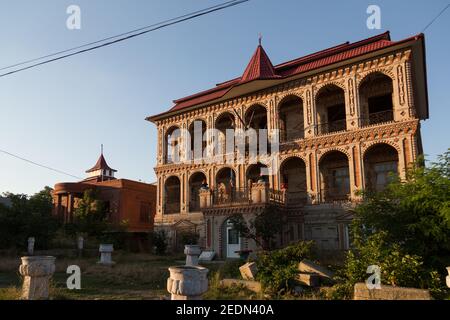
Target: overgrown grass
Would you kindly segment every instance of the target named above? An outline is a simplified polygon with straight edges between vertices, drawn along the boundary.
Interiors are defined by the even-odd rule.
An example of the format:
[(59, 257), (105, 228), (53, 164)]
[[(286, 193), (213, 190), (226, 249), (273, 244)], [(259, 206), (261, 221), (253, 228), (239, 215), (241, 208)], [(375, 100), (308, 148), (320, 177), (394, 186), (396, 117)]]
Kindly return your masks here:
[[(116, 264), (111, 267), (102, 266), (97, 264), (98, 258), (64, 258), (56, 260), (56, 270), (50, 285), (50, 299), (60, 300), (71, 299), (97, 300), (106, 299), (163, 299), (167, 297), (166, 282), (169, 275), (168, 266), (177, 265), (178, 256), (157, 256), (146, 254), (131, 254), (123, 252), (117, 252), (112, 256)], [(20, 259), (13, 257), (0, 257), (0, 299), (17, 299), (20, 295), (22, 280), (18, 272)], [(71, 265), (78, 265), (81, 270), (81, 290), (67, 290), (66, 280), (70, 275), (66, 273), (67, 267)]]

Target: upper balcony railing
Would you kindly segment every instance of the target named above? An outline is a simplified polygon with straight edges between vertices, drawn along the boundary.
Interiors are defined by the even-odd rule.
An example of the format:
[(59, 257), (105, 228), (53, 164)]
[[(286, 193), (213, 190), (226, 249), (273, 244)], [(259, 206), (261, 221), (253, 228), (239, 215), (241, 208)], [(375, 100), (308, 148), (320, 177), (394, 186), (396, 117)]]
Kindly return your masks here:
[(339, 120), (327, 123), (324, 123), (318, 124), (318, 134), (324, 134), (331, 133), (335, 132), (342, 131), (346, 130), (346, 121), (344, 118), (343, 120)]
[(222, 205), (246, 204), (251, 202), (250, 190), (247, 188), (238, 188), (234, 187), (226, 189), (219, 188), (215, 188), (212, 192), (212, 204), (221, 206)]
[(280, 130), (280, 142), (283, 143), (297, 140), (305, 138), (304, 137), (304, 131), (302, 130)]
[(368, 118), (365, 119), (365, 125), (370, 125), (387, 122), (393, 121), (393, 111), (391, 110), (385, 110), (387, 111), (383, 111), (369, 114)]

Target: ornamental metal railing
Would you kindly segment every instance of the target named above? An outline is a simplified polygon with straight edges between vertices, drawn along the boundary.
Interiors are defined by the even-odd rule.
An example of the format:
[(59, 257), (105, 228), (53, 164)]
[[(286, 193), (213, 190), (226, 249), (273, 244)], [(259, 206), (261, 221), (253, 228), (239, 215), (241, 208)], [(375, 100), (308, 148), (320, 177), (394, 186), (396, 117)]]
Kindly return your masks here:
[(250, 191), (248, 188), (242, 188), (231, 187), (227, 188), (215, 188), (212, 192), (212, 205), (225, 205), (244, 204), (248, 204), (251, 202)]
[(388, 111), (383, 111), (374, 113), (370, 113), (368, 117), (365, 122), (366, 122), (367, 125), (371, 125), (380, 123), (389, 122), (393, 121), (393, 111), (391, 110), (386, 110)]
[(346, 130), (346, 121), (344, 118), (343, 120), (339, 120), (327, 123), (324, 123), (318, 124), (317, 129), (318, 127), (318, 134), (325, 134), (335, 132), (342, 131)]

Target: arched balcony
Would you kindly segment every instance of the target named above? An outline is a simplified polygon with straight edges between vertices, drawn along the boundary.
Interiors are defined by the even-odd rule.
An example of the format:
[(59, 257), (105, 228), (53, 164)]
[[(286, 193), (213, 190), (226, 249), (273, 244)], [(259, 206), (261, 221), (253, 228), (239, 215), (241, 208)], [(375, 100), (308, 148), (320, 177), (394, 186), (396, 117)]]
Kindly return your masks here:
[[(215, 154), (226, 154), (227, 150), (226, 149), (226, 134), (228, 129), (234, 130), (236, 126), (235, 123), (235, 116), (229, 112), (225, 112), (220, 115), (216, 120), (215, 124), (216, 134), (217, 135), (214, 139), (214, 146)], [(234, 152), (234, 150), (231, 151)]]
[(318, 124), (318, 134), (326, 134), (346, 130), (346, 122), (345, 99), (345, 94), (343, 89), (333, 84), (329, 84), (321, 88), (316, 97), (317, 122)]
[(302, 99), (296, 96), (289, 96), (284, 98), (279, 105), (278, 112), (279, 120), (280, 138), (280, 142), (286, 142), (304, 138), (304, 122), (303, 103)]
[(190, 159), (198, 160), (199, 159), (203, 159), (206, 153), (207, 142), (205, 135), (207, 127), (205, 121), (201, 120), (195, 120), (190, 124), (189, 129), (190, 142), (188, 148), (190, 152)]
[(364, 126), (393, 121), (394, 120), (393, 103), (393, 83), (391, 78), (384, 74), (379, 72), (378, 72), (367, 75), (360, 84), (359, 90), (362, 124)]
[[(267, 128), (267, 112), (266, 108), (260, 105), (254, 105), (247, 110), (245, 114), (245, 119), (244, 121), (249, 131), (245, 136), (246, 154), (254, 156), (258, 154), (267, 154), (270, 150), (268, 142)], [(255, 131), (250, 131), (251, 128)]]
[(175, 163), (180, 161), (181, 152), (180, 148), (181, 140), (181, 130), (175, 126), (168, 129), (164, 139), (165, 149), (164, 159), (166, 164)]
[(262, 180), (266, 182), (268, 182), (268, 177), (266, 174), (267, 166), (259, 162), (258, 163), (250, 165), (247, 170), (246, 174), (246, 178), (247, 186), (251, 187), (252, 184)]
[(164, 214), (173, 214), (180, 213), (180, 206), (181, 186), (179, 178), (175, 176), (170, 176), (166, 181), (164, 185)]
[(398, 172), (399, 159), (397, 150), (393, 147), (384, 143), (372, 145), (364, 154), (365, 187), (367, 191), (378, 192), (384, 190), (385, 188)]
[(306, 163), (300, 158), (296, 157), (292, 157), (287, 159), (282, 163), (280, 167), (281, 189), (285, 194), (285, 200), (286, 204), (291, 205), (304, 205), (307, 201)]
[(350, 187), (349, 164), (348, 157), (343, 152), (337, 151), (332, 151), (322, 156), (319, 162), (321, 196), (321, 202), (329, 202), (347, 200), (350, 198)]
[(193, 174), (192, 174), (190, 178), (189, 179), (189, 212), (199, 212), (200, 210), (200, 199), (199, 192), (202, 187), (206, 187), (207, 183), (207, 179), (204, 173), (202, 172), (197, 172)]

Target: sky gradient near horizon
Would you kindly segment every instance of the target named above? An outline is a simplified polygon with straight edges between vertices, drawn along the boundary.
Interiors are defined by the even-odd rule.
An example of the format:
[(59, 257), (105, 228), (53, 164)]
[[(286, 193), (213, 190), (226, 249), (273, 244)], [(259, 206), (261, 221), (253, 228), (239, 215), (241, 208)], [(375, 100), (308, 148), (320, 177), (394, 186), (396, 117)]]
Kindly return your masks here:
[[(342, 1), (252, 0), (247, 3), (160, 30), (114, 45), (5, 77), (0, 78), (0, 149), (81, 177), (85, 176), (84, 171), (94, 165), (100, 153), (100, 145), (104, 143), (104, 155), (110, 166), (118, 170), (117, 177), (153, 182), (156, 178), (153, 169), (156, 163), (156, 128), (144, 118), (165, 111), (173, 105), (172, 100), (192, 94), (241, 75), (258, 43), (258, 33), (263, 35), (262, 44), (274, 65), (348, 41), (354, 42), (390, 30), (392, 39), (399, 40), (419, 33), (447, 4), (448, 0), (424, 1), (382, 1), (346, 0)], [(0, 68), (12, 64), (117, 34), (220, 3), (225, 0), (153, 0), (149, 1), (91, 0), (70, 0), (10, 1), (0, 0), (0, 37), (2, 41)], [(430, 119), (422, 123), (422, 136), (425, 154), (433, 161), (449, 147), (450, 127), (449, 53), (450, 8), (426, 32), (427, 69), (430, 109)], [(52, 186), (57, 182), (78, 180), (29, 164), (0, 152), (0, 192), (35, 193), (47, 185)], [(382, 29), (370, 31), (366, 26), (367, 8), (371, 3), (381, 6)], [(81, 7), (81, 30), (66, 29), (67, 7), (73, 3)]]

